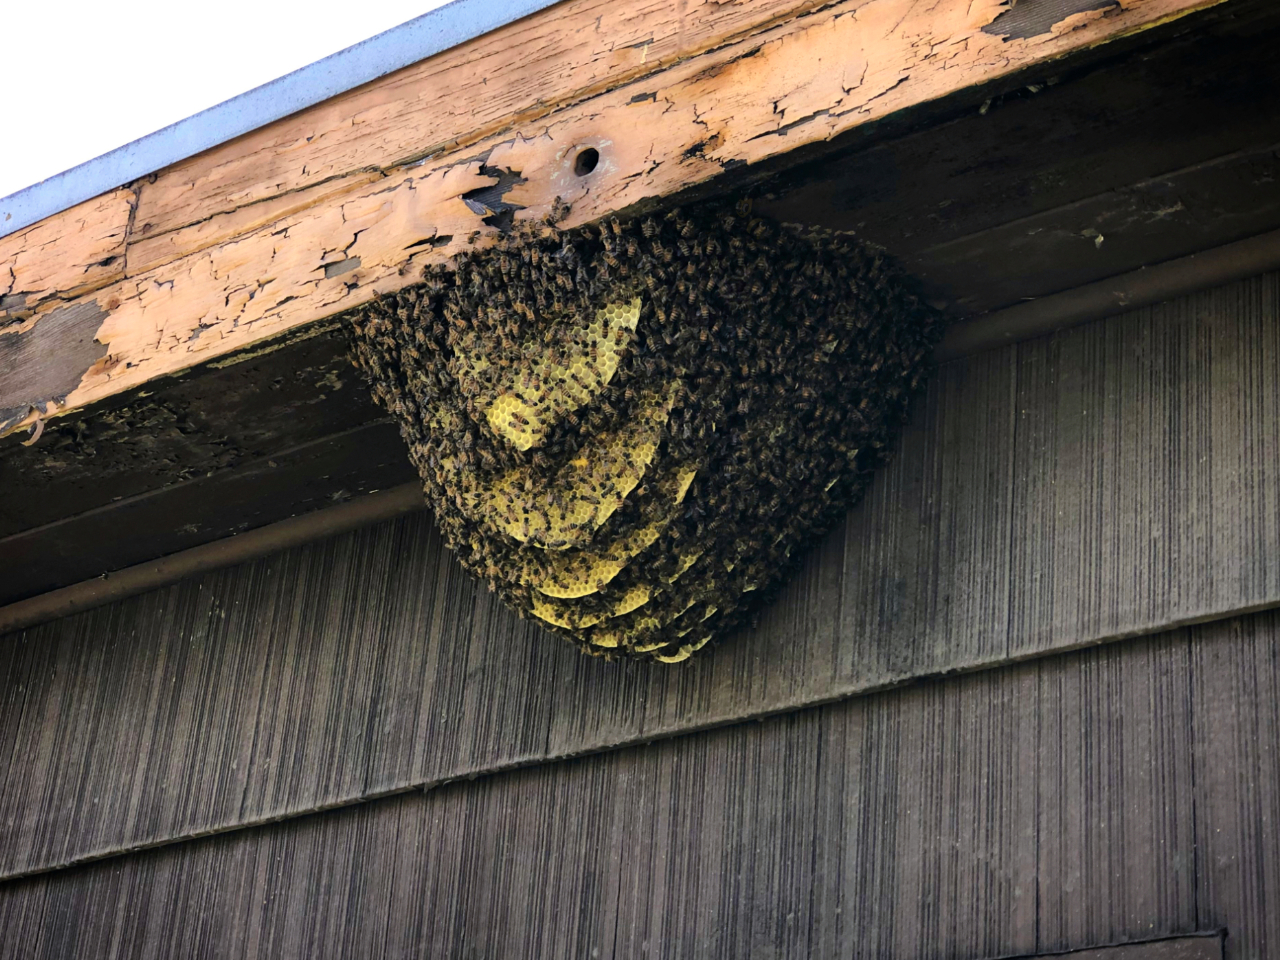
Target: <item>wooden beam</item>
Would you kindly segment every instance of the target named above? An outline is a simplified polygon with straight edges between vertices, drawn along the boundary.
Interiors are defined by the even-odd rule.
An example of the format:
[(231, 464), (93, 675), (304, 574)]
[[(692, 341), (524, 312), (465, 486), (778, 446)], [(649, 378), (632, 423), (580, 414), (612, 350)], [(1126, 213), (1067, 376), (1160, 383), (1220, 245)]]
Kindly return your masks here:
[[(743, 0), (686, 10), (677, 0), (656, 0), (622, 11), (599, 1), (563, 4), (180, 164), (127, 190), (89, 202), (0, 242), (0, 277), (11, 277), (0, 309), (0, 408), (0, 433), (97, 401), (345, 310), (416, 280), (422, 268), (494, 236), (493, 212), (514, 207), (517, 217), (541, 217), (559, 196), (571, 205), (570, 224), (579, 224), (707, 181), (728, 168), (765, 160), (899, 111), (1213, 5), (1224, 0), (1024, 0), (1011, 10), (1006, 0), (849, 0), (824, 6), (796, 0)], [(586, 149), (598, 151), (599, 163), (587, 173), (574, 165)]]
[(36, 308), (56, 299), (64, 299), (95, 290), (125, 277), (126, 238), (136, 196), (132, 189), (120, 189), (92, 199), (0, 240), (0, 333), (10, 332), (7, 325), (35, 314)]
[[(685, 2), (648, 0), (622, 5), (603, 0), (559, 5), (179, 163), (122, 191), (90, 200), (0, 241), (0, 263), (16, 271), (0, 289), (0, 322), (30, 314), (46, 301), (96, 288), (226, 240), (393, 172), (395, 168), (476, 143), (482, 138), (553, 112), (556, 108), (629, 81), (819, 6), (823, 0), (727, 0), (690, 13)], [(52, 276), (30, 275), (34, 261)], [(115, 255), (111, 270), (91, 268)], [(124, 258), (126, 234), (130, 253), (127, 272)]]

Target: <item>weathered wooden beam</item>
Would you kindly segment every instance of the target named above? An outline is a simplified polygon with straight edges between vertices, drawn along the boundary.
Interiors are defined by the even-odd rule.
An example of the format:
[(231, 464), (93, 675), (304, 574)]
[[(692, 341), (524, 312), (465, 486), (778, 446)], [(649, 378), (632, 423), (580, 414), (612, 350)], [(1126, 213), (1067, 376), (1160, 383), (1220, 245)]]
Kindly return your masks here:
[[(735, 39), (820, 6), (823, 0), (728, 0), (689, 11), (687, 2), (649, 0), (621, 5), (604, 0), (590, 0), (549, 9), (179, 163), (118, 192), (90, 200), (0, 241), (0, 264), (15, 270), (0, 291), (0, 322), (28, 315), (47, 301), (96, 288), (223, 241), (386, 175), (393, 168), (466, 146), (488, 136)], [(130, 254), (127, 271), (124, 256), (126, 235)]]
[(0, 274), (0, 318), (12, 319), (26, 309), (55, 296), (65, 298), (96, 289), (124, 277), (126, 241), (129, 222), (136, 196), (132, 190), (120, 189), (85, 202), (0, 241), (3, 268)]
[(1222, 2), (1218, 0), (1025, 0), (1012, 10), (1006, 0), (847, 0), (829, 5), (793, 0), (748, 0), (684, 10), (675, 0), (655, 0), (624, 12), (601, 2), (559, 6), (161, 172), (152, 180), (83, 205), (0, 242), (10, 280), (0, 306), (0, 419), (0, 433), (85, 405), (318, 320), (414, 281), (422, 268), (494, 236), (500, 216), (541, 217), (559, 197), (571, 205), (569, 224), (579, 224), (706, 181), (726, 170), (834, 137), (867, 122)]

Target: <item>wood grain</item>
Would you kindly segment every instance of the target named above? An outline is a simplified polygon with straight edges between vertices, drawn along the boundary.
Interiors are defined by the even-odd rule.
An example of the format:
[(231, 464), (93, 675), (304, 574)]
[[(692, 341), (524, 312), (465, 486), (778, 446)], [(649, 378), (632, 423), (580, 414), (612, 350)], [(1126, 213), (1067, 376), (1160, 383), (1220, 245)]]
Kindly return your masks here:
[(969, 669), (1280, 603), (1280, 357), (1280, 275), (1273, 274), (948, 364), (939, 373), (892, 461), (842, 527), (819, 545), (760, 623), (683, 670), (607, 663), (585, 657), (513, 617), (444, 556), (428, 516), (409, 518), (216, 573), (7, 637), (0, 645), (0, 870), (11, 875), (516, 765), (646, 740), (872, 690), (922, 676)]
[[(1198, 642), (1193, 648), (1193, 671), (1190, 695), (1199, 707), (1191, 717), (1196, 749), (1194, 763), (1198, 774), (1194, 801), (1196, 848), (1196, 891), (1204, 923), (1240, 925), (1244, 931), (1237, 948), (1240, 956), (1268, 956), (1280, 951), (1280, 912), (1276, 908), (1276, 891), (1280, 889), (1280, 854), (1274, 853), (1280, 840), (1280, 635), (1256, 629), (1248, 621), (1228, 625), (1229, 643)], [(1197, 630), (1197, 640), (1214, 632), (1208, 627)], [(1243, 925), (1236, 917), (1249, 918)]]
[(1221, 960), (1224, 956), (1224, 934), (1220, 931), (1213, 931), (1202, 934), (1181, 937), (1159, 938), (1150, 940), (1116, 944), (1098, 948), (1059, 954), (1065, 960)]
[[(881, 694), (645, 746), (498, 775), (0, 885), (0, 918), (16, 958), (103, 957), (865, 957), (979, 960), (1181, 935), (1176, 939), (1081, 954), (1080, 960), (1220, 957), (1221, 939), (1184, 936), (1223, 923), (1230, 960), (1275, 955), (1277, 926), (1267, 899), (1280, 853), (1280, 835), (1266, 827), (1276, 813), (1274, 701), (1264, 697), (1280, 685), (1280, 618), (1271, 612)], [(1219, 860), (1215, 875), (1233, 882), (1196, 885), (1208, 856)], [(1220, 711), (1222, 693), (1235, 705), (1228, 719)]]
[[(363, 172), (343, 191), (317, 186), (313, 205), (294, 211), (295, 200), (279, 199), (276, 218), (249, 228), (234, 216), (228, 222), (246, 230), (233, 236), (196, 231), (210, 246), (194, 248), (159, 266), (153, 249), (137, 272), (86, 296), (108, 314), (96, 336), (109, 352), (86, 369), (76, 369), (80, 385), (64, 399), (33, 411), (28, 420), (72, 410), (367, 301), (372, 295), (411, 283), (423, 264), (442, 260), (494, 235), (486, 210), (463, 202), (466, 195), (515, 177), (502, 199), (526, 219), (546, 214), (558, 197), (573, 205), (567, 224), (579, 224), (708, 181), (730, 167), (758, 163), (808, 144), (823, 142), (879, 118), (1213, 5), (1219, 0), (1122, 0), (1104, 10), (1071, 15), (1043, 34), (1015, 39), (984, 31), (1006, 10), (1003, 0), (925, 7), (910, 0), (847, 0), (761, 28), (666, 66), (661, 71), (570, 103), (459, 148), (448, 148), (422, 161), (387, 169), (372, 183)], [(574, 158), (587, 146), (601, 151), (601, 162), (589, 176), (574, 175)]]
[[(730, 0), (726, 2), (651, 0), (622, 4), (599, 0), (581, 0), (545, 10), (168, 168), (144, 188), (137, 218), (139, 241), (323, 184), (332, 184), (366, 171), (379, 171), (466, 146), (578, 100), (634, 80), (774, 23), (796, 17), (822, 5), (818, 0)], [(240, 231), (223, 229), (222, 237)]]
[[(589, 0), (555, 6), (178, 163), (123, 189), (89, 200), (0, 241), (0, 266), (12, 269), (10, 287), (0, 287), (0, 323), (47, 300), (98, 288), (125, 276), (126, 241), (130, 275), (242, 233), (383, 176), (388, 169), (470, 143), (582, 97), (652, 72), (780, 19), (796, 16), (817, 5), (816, 0), (733, 0), (695, 3), (649, 0), (624, 5)], [(519, 51), (518, 69), (512, 69), (513, 51)], [(160, 238), (182, 228), (189, 228), (179, 236)]]
[(10, 333), (9, 324), (28, 318), (38, 306), (53, 298), (68, 298), (106, 285), (124, 277), (127, 234), (131, 214), (137, 199), (134, 189), (121, 188), (81, 203), (64, 212), (0, 239), (0, 331)]

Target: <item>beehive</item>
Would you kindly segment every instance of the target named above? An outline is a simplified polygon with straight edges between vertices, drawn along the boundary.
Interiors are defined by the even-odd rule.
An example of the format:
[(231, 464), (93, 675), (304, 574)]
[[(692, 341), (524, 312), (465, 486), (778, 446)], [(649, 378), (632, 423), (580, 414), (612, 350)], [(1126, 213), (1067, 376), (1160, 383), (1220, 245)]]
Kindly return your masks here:
[(943, 324), (882, 256), (848, 236), (799, 233), (757, 218), (743, 204), (561, 231), (552, 221), (519, 227), (495, 246), (428, 270), (423, 283), (373, 302), (353, 319), (353, 356), (371, 381), (374, 397), (397, 418), (445, 538), (462, 563), (523, 614), (597, 653), (679, 662), (742, 621), (783, 581), (806, 543), (844, 515), (881, 461), (925, 375)]

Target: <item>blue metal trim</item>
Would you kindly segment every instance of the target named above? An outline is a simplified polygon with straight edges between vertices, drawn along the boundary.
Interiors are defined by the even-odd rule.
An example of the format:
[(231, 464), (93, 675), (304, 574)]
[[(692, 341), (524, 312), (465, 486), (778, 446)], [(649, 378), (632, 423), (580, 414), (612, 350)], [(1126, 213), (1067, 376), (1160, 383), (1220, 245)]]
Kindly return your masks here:
[(0, 238), (89, 199), (320, 102), (484, 34), (552, 5), (556, 0), (454, 0), (448, 4), (114, 150), (0, 199)]

